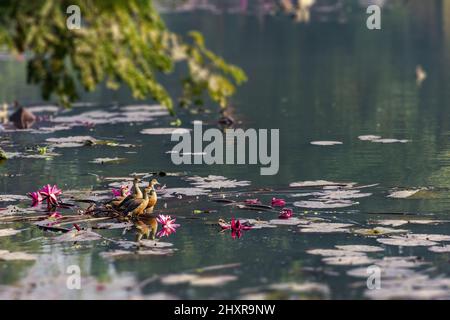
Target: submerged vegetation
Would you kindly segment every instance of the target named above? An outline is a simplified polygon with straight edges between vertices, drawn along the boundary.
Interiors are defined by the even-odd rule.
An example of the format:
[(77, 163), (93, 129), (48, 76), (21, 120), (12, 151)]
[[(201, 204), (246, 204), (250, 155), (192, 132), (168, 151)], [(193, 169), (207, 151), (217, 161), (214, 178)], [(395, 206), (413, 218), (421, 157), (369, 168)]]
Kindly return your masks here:
[[(109, 88), (116, 89), (122, 84), (128, 85), (136, 99), (143, 99), (150, 96), (163, 105), (173, 114), (174, 112), (173, 100), (164, 86), (160, 83), (159, 78), (173, 72), (176, 66), (184, 64), (187, 68), (187, 73), (182, 80), (182, 96), (178, 99), (182, 106), (203, 105), (206, 94), (223, 108), (227, 107), (228, 99), (235, 93), (235, 85), (246, 81), (246, 75), (240, 68), (228, 63), (207, 48), (201, 33), (192, 31), (186, 36), (177, 34), (169, 30), (156, 10), (152, 0), (121, 0), (115, 1), (101, 0), (97, 1), (81, 0), (52, 0), (20, 1), (6, 0), (0, 3), (0, 48), (4, 48), (16, 55), (27, 59), (27, 75), (29, 83), (41, 85), (43, 98), (49, 100), (54, 94), (62, 105), (68, 106), (78, 98), (79, 84), (86, 90), (94, 91), (100, 83), (105, 83)], [(67, 10), (70, 5), (77, 5), (81, 10), (81, 29), (69, 29), (66, 22), (69, 17)]]

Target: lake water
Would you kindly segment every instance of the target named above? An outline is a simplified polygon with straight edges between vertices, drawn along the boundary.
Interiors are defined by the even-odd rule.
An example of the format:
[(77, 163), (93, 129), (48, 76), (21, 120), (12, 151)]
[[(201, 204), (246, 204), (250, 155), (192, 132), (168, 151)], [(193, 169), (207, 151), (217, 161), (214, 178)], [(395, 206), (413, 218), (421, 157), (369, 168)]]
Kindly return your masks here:
[[(128, 177), (134, 173), (166, 172), (175, 174), (157, 178), (169, 188), (189, 188), (189, 192), (207, 190), (206, 195), (159, 198), (157, 211), (175, 216), (181, 226), (176, 233), (160, 241), (172, 243), (174, 251), (167, 256), (133, 254), (112, 258), (102, 255), (115, 250), (132, 250), (107, 240), (74, 243), (56, 241), (57, 234), (44, 231), (29, 223), (2, 224), (0, 228), (22, 229), (17, 235), (0, 237), (0, 249), (37, 255), (35, 261), (0, 261), (0, 298), (7, 298), (214, 298), (323, 298), (332, 299), (409, 297), (450, 298), (449, 252), (432, 252), (448, 246), (450, 195), (450, 78), (450, 28), (445, 17), (433, 24), (409, 8), (393, 8), (383, 15), (383, 29), (371, 32), (365, 27), (365, 11), (351, 13), (345, 24), (335, 22), (299, 24), (284, 15), (218, 14), (198, 11), (164, 15), (168, 26), (178, 32), (195, 29), (204, 33), (208, 47), (246, 70), (249, 79), (233, 100), (231, 111), (240, 128), (280, 128), (280, 170), (276, 176), (260, 176), (260, 165), (173, 165), (168, 152), (174, 144), (168, 135), (144, 135), (141, 130), (149, 128), (170, 127), (171, 118), (159, 108), (123, 108), (132, 105), (153, 103), (133, 101), (125, 88), (113, 93), (100, 87), (95, 93), (83, 95), (82, 101), (94, 104), (57, 112), (35, 112), (39, 115), (52, 115), (61, 122), (41, 122), (34, 127), (53, 127), (64, 122), (62, 117), (82, 115), (78, 120), (112, 118), (111, 123), (78, 126), (49, 133), (17, 131), (2, 133), (1, 144), (6, 151), (22, 153), (0, 165), (0, 195), (24, 195), (47, 183), (56, 184), (67, 194), (82, 189), (88, 197), (109, 189), (110, 177)], [(211, 201), (211, 194), (239, 201), (254, 197), (269, 205), (272, 197), (285, 199), (297, 218), (313, 224), (323, 222), (352, 224), (334, 232), (305, 232), (305, 227), (283, 225), (244, 231), (240, 239), (233, 239), (230, 232), (221, 232), (217, 222), (220, 217), (229, 222), (232, 218), (270, 220), (279, 217), (275, 211), (251, 211)], [(24, 104), (43, 105), (38, 87), (25, 85), (25, 63), (7, 60), (0, 62), (0, 101), (18, 100)], [(88, 136), (137, 146), (128, 148), (106, 146), (54, 148), (59, 155), (49, 160), (23, 157), (27, 147), (46, 144), (46, 138)], [(340, 197), (327, 187), (290, 188), (290, 183), (315, 179), (356, 184), (340, 189), (350, 203), (349, 207), (320, 209), (294, 206), (294, 202)], [(385, 219), (405, 220), (405, 224), (383, 227), (407, 230), (431, 244), (406, 246), (387, 243), (393, 238), (412, 245), (402, 236), (379, 234), (359, 235), (356, 229), (372, 229)], [(333, 249), (336, 245), (367, 245), (381, 247), (380, 251), (358, 254), (331, 253), (331, 258), (306, 252), (312, 249)], [(216, 175), (240, 182), (249, 181), (233, 188), (215, 189), (217, 181), (202, 189), (195, 187), (187, 177)], [(367, 290), (365, 267), (378, 264), (382, 269), (382, 290)], [(67, 290), (67, 268), (70, 264), (80, 266), (83, 278), (81, 290)], [(215, 128), (216, 113), (199, 115), (180, 111), (183, 127), (192, 128), (192, 120), (201, 120)], [(121, 229), (95, 231), (113, 240), (134, 240), (134, 228), (126, 232)], [(383, 143), (359, 140), (360, 135), (375, 135), (409, 142)], [(428, 188), (409, 198), (388, 198), (392, 191)], [(164, 82), (171, 93), (176, 94), (180, 85), (175, 74)], [(428, 72), (425, 81), (418, 86), (415, 73), (418, 64)], [(94, 158), (126, 158), (120, 163), (92, 164)], [(0, 202), (2, 209), (12, 204), (26, 209), (31, 200)], [(357, 186), (374, 185), (358, 190), (371, 195), (348, 199)], [(317, 146), (310, 141), (341, 141), (341, 145)], [(218, 210), (212, 213), (193, 214), (194, 209)], [(184, 281), (179, 277), (165, 277), (189, 273)], [(151, 117), (150, 121), (134, 121), (144, 116)], [(132, 122), (119, 121), (124, 116), (129, 116)], [(201, 268), (222, 265), (213, 271)], [(104, 112), (97, 116), (90, 111)], [(433, 239), (430, 234), (443, 235)]]

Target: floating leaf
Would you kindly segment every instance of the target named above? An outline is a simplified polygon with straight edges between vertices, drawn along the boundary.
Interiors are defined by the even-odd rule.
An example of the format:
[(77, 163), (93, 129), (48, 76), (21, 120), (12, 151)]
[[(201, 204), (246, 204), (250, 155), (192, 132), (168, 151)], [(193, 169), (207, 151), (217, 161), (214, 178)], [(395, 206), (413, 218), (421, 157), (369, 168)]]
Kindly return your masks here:
[(352, 206), (358, 204), (358, 202), (354, 202), (350, 200), (325, 200), (321, 201), (317, 200), (310, 200), (308, 201), (298, 201), (293, 203), (294, 207), (295, 206), (304, 208), (319, 209), (342, 208)]
[(317, 180), (313, 181), (303, 181), (290, 183), (289, 186), (292, 187), (300, 188), (305, 187), (315, 187), (334, 186), (339, 186), (348, 185), (348, 183), (335, 182), (324, 180)]
[(364, 245), (336, 245), (335, 247), (341, 250), (356, 252), (380, 252), (385, 250), (383, 248), (378, 246)]
[(362, 136), (358, 136), (358, 139), (362, 141), (371, 141), (381, 139), (381, 136), (373, 135), (360, 135)]
[(387, 197), (394, 198), (399, 198), (401, 199), (410, 197), (420, 191), (422, 189), (417, 189), (413, 190), (404, 190), (391, 192)]
[(365, 253), (361, 252), (347, 250), (333, 249), (312, 249), (306, 251), (308, 254), (317, 255), (328, 257), (332, 257), (351, 256), (365, 256)]
[(72, 242), (89, 241), (93, 241), (102, 239), (102, 237), (98, 234), (92, 231), (88, 230), (78, 230), (74, 229), (60, 236), (54, 238), (56, 241), (61, 242)]
[(376, 227), (372, 229), (364, 229), (364, 228), (353, 230), (354, 233), (362, 235), (371, 236), (384, 235), (389, 234), (402, 233), (406, 233), (410, 231), (402, 229), (397, 229), (381, 227)]
[(11, 252), (7, 250), (0, 250), (0, 260), (8, 261), (19, 260), (29, 261), (36, 260), (36, 256), (23, 252)]
[(311, 141), (310, 143), (311, 145), (324, 146), (325, 146), (342, 145), (343, 143), (339, 141)]
[(10, 236), (15, 235), (21, 232), (23, 230), (17, 230), (9, 228), (7, 229), (0, 229), (0, 237)]
[(338, 256), (323, 258), (322, 261), (327, 264), (332, 265), (362, 265), (371, 264), (376, 260), (366, 257), (368, 256), (362, 255), (357, 255), (353, 256)]
[(450, 245), (446, 245), (442, 246), (433, 246), (427, 249), (430, 251), (437, 253), (450, 253)]
[(152, 135), (166, 135), (179, 134), (181, 135), (190, 133), (191, 129), (181, 128), (150, 128), (148, 129), (144, 129), (140, 131), (141, 134)]
[(198, 277), (194, 279), (191, 280), (190, 283), (192, 286), (205, 287), (213, 287), (222, 286), (230, 282), (238, 280), (237, 279), (237, 277), (232, 275), (218, 275), (216, 276), (206, 276)]
[(405, 237), (391, 237), (389, 238), (381, 238), (377, 239), (377, 241), (383, 244), (397, 246), (431, 246), (436, 245), (436, 242), (431, 241), (422, 239), (417, 239)]
[(345, 232), (343, 233), (349, 232), (349, 230), (344, 228), (352, 226), (352, 224), (338, 223), (316, 223), (312, 224), (303, 226), (300, 230), (301, 232), (312, 233), (332, 233)]
[(115, 164), (120, 163), (126, 161), (126, 159), (124, 158), (119, 158), (117, 157), (113, 158), (97, 158), (89, 162), (99, 164), (105, 164), (110, 163)]

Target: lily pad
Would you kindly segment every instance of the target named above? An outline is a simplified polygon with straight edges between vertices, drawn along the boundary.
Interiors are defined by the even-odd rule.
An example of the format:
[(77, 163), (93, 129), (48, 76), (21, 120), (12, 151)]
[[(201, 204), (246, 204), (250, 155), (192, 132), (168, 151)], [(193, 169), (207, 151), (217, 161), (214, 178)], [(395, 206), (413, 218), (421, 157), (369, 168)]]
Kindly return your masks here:
[(347, 185), (347, 183), (335, 182), (324, 180), (317, 180), (313, 181), (303, 181), (290, 183), (289, 186), (292, 187), (300, 188), (305, 187), (317, 187), (330, 186), (334, 186)]
[(372, 229), (364, 229), (364, 228), (353, 230), (354, 233), (362, 235), (371, 236), (385, 235), (387, 234), (406, 233), (410, 231), (402, 229), (397, 229), (382, 227), (376, 227)]
[(9, 228), (7, 229), (0, 229), (0, 237), (10, 236), (15, 235), (21, 232), (23, 230), (17, 230)]
[(191, 177), (184, 178), (189, 182), (199, 188), (206, 189), (234, 188), (248, 186), (252, 183), (249, 181), (239, 181), (235, 179), (229, 179), (222, 176), (210, 175), (206, 177), (195, 176)]
[(337, 233), (342, 232), (340, 233), (345, 233), (349, 232), (349, 230), (345, 228), (352, 226), (352, 224), (338, 223), (315, 223), (310, 225), (300, 226), (302, 227), (299, 231), (306, 233)]
[(335, 247), (341, 250), (349, 251), (354, 252), (380, 252), (385, 250), (383, 248), (378, 246), (364, 245), (336, 245)]
[(238, 279), (236, 276), (232, 275), (217, 275), (215, 276), (202, 276), (191, 280), (190, 283), (192, 286), (203, 287), (213, 287), (222, 286)]
[(383, 244), (397, 246), (432, 246), (437, 244), (438, 243), (431, 241), (422, 239), (418, 239), (396, 236), (398, 237), (382, 238), (377, 239), (377, 241)]
[(29, 199), (27, 196), (21, 195), (9, 195), (5, 194), (7, 195), (0, 195), (0, 202), (12, 202), (28, 200)]
[(191, 129), (172, 127), (174, 128), (154, 128), (144, 129), (140, 131), (141, 134), (152, 135), (171, 135), (175, 133), (176, 134), (185, 134), (190, 133)]
[(391, 192), (387, 197), (393, 198), (397, 198), (402, 199), (407, 198), (412, 196), (421, 190), (422, 189), (416, 189), (414, 190), (404, 190)]
[(437, 253), (450, 253), (450, 245), (446, 245), (442, 246), (433, 246), (427, 249), (429, 250), (429, 251)]
[(23, 252), (11, 252), (7, 250), (0, 250), (0, 260), (9, 261), (18, 260), (29, 261), (36, 260), (36, 256)]
[(311, 141), (310, 143), (311, 145), (324, 146), (325, 146), (342, 145), (343, 143), (339, 141)]
[(359, 138), (358, 139), (362, 141), (370, 141), (377, 140), (381, 139), (381, 136), (375, 135), (361, 135), (357, 137)]
[(372, 264), (375, 260), (368, 257), (364, 255), (357, 255), (353, 256), (338, 256), (323, 258), (322, 261), (327, 264), (332, 265), (343, 265), (347, 266), (352, 265), (363, 265)]
[(312, 249), (306, 251), (308, 254), (324, 256), (325, 257), (333, 257), (352, 256), (365, 256), (365, 253), (361, 252), (347, 250), (333, 249)]
[(354, 202), (349, 200), (321, 200), (323, 201), (315, 200), (310, 200), (306, 201), (298, 201), (293, 203), (294, 206), (298, 207), (316, 209), (321, 209), (342, 208), (352, 206), (358, 204), (358, 202)]
[(269, 221), (269, 224), (278, 225), (295, 225), (304, 224), (308, 224), (311, 222), (303, 219), (294, 218), (290, 218), (288, 219), (273, 219)]
[(61, 242), (73, 242), (90, 241), (94, 241), (102, 239), (102, 238), (99, 234), (89, 230), (81, 230), (79, 231), (75, 229), (72, 230), (60, 236), (54, 238), (56, 241)]
[(89, 162), (99, 164), (108, 164), (108, 163), (112, 164), (116, 164), (121, 163), (127, 160), (124, 158), (120, 158), (117, 157), (113, 158), (97, 158)]

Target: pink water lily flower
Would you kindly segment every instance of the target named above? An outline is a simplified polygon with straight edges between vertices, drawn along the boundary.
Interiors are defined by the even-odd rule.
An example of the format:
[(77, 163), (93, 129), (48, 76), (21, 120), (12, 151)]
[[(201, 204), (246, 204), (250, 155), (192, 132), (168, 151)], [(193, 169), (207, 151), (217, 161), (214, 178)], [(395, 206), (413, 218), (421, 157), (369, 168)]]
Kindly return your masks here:
[(260, 199), (246, 199), (245, 202), (245, 204), (250, 205), (258, 205), (262, 203), (258, 200)]
[(162, 230), (157, 233), (157, 237), (169, 236), (171, 234), (176, 232), (176, 228), (180, 227), (180, 225), (179, 224), (175, 224), (176, 219), (172, 219), (171, 216), (167, 215), (159, 215), (157, 218), (157, 222), (159, 222), (162, 226)]
[(293, 214), (293, 210), (288, 208), (283, 208), (280, 213), (279, 218), (282, 219), (287, 219), (291, 218)]
[(38, 191), (40, 192), (39, 193), (46, 197), (47, 201), (47, 204), (58, 204), (58, 201), (57, 196), (61, 194), (62, 192), (56, 185), (50, 186), (52, 185), (48, 184)]
[(232, 238), (235, 239), (236, 237), (239, 238), (241, 237), (243, 231), (252, 229), (252, 227), (248, 225), (244, 224), (242, 224), (239, 220), (235, 220), (233, 217), (231, 221), (230, 227), (232, 234)]
[(127, 186), (121, 186), (120, 189), (116, 189), (114, 188), (112, 189), (113, 197), (118, 197), (122, 196), (122, 190), (127, 189), (127, 190), (125, 194), (127, 196), (131, 194), (129, 190), (129, 187)]
[(284, 199), (272, 198), (271, 205), (274, 207), (282, 207), (286, 205), (286, 203)]
[(32, 200), (33, 204), (33, 205), (37, 205), (37, 204), (42, 202), (43, 200), (43, 198), (40, 192), (38, 191), (34, 192), (31, 192), (27, 194)]

